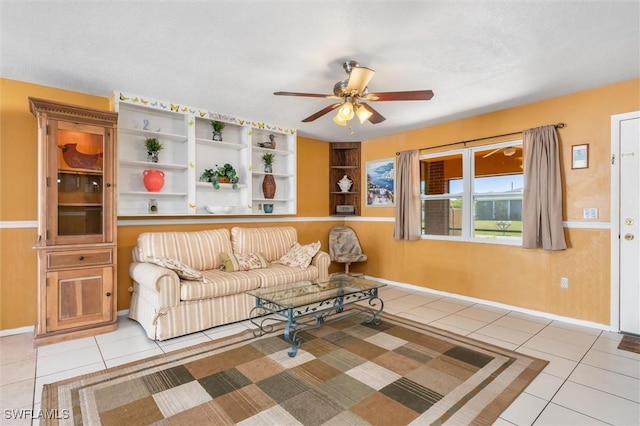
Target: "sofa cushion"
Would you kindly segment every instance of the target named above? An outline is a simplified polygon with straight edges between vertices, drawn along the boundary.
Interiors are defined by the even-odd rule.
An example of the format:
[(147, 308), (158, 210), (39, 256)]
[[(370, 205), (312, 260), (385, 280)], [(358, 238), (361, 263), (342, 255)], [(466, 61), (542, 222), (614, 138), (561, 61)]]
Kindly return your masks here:
[(232, 252), (229, 229), (216, 229), (193, 232), (146, 232), (139, 235), (137, 242), (140, 258), (145, 259), (151, 257), (163, 257), (175, 259), (194, 269), (201, 271), (219, 268), (222, 264), (221, 252)]
[(268, 267), (268, 263), (260, 253), (235, 254), (223, 252), (221, 255), (223, 263), (221, 269), (227, 272), (245, 271), (255, 269), (260, 269)]
[(231, 230), (231, 241), (234, 253), (239, 253), (244, 254), (258, 252), (262, 254), (267, 261), (273, 261), (283, 257), (297, 240), (297, 232), (295, 228), (291, 227), (272, 227), (250, 228), (233, 227)]
[(252, 271), (241, 271), (230, 273), (215, 269), (213, 270), (202, 271), (203, 275), (203, 281), (181, 281), (180, 288), (180, 299), (183, 301), (197, 300), (224, 296), (241, 293), (261, 287), (261, 277)]
[(261, 282), (261, 287), (266, 288), (277, 285), (292, 283), (303, 281), (314, 280), (318, 278), (318, 267), (311, 265), (304, 269), (294, 267), (290, 267), (282, 264), (272, 263), (270, 268), (254, 270), (249, 272), (251, 273), (260, 276)]

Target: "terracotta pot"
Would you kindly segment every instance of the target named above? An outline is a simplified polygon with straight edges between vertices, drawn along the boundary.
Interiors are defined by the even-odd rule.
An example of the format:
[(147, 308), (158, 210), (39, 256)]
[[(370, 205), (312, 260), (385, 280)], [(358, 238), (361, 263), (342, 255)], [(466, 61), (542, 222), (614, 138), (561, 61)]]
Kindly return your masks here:
[(275, 195), (276, 189), (276, 183), (274, 177), (270, 174), (266, 174), (263, 180), (262, 186), (262, 190), (265, 198), (268, 199), (273, 199)]
[(143, 170), (143, 182), (146, 189), (150, 192), (159, 192), (162, 188), (164, 184), (164, 177), (165, 175), (163, 171), (159, 170)]

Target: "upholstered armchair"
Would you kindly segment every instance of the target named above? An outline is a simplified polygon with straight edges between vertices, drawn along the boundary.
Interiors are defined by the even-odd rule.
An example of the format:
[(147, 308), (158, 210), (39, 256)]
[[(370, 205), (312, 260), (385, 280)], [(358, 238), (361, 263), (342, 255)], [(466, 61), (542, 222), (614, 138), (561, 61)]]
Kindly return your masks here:
[[(350, 275), (349, 266), (354, 262), (363, 262), (367, 260), (367, 255), (362, 252), (362, 249), (355, 231), (351, 228), (347, 226), (337, 226), (330, 229), (329, 240), (329, 254), (332, 261), (345, 264), (345, 273)], [(350, 274), (352, 275), (363, 275), (361, 274)]]

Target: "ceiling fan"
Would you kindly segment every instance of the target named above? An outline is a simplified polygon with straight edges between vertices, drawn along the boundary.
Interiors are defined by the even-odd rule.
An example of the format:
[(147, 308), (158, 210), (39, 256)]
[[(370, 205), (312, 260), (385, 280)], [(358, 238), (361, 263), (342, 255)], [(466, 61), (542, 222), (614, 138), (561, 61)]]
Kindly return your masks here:
[(382, 122), (385, 118), (368, 104), (362, 101), (395, 101), (430, 100), (433, 96), (433, 91), (428, 90), (370, 93), (367, 86), (376, 71), (362, 66), (355, 61), (346, 61), (342, 65), (349, 78), (340, 81), (334, 85), (333, 95), (291, 92), (274, 92), (274, 95), (312, 97), (341, 100), (338, 102), (330, 105), (302, 120), (302, 122), (311, 122), (338, 108), (340, 109), (333, 120), (336, 124), (343, 126), (356, 115), (362, 124), (367, 120), (374, 124)]

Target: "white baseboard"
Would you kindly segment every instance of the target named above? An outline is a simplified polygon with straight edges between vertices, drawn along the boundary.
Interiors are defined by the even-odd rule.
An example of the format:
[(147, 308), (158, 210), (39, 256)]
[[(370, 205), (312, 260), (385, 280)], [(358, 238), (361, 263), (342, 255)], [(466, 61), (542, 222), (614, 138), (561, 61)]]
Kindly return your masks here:
[(0, 330), (0, 338), (3, 337), (14, 335), (18, 334), (29, 333), (33, 334), (35, 327), (36, 326), (24, 326), (26, 327), (15, 328), (17, 329)]
[(541, 311), (538, 311), (496, 302), (466, 296), (432, 289), (410, 284), (383, 279), (365, 275), (365, 279), (381, 282), (390, 285), (405, 288), (411, 290), (448, 297), (473, 303), (478, 303), (507, 310), (518, 312), (542, 318), (601, 330), (618, 333), (619, 331), (606, 324), (602, 324), (553, 314)]

